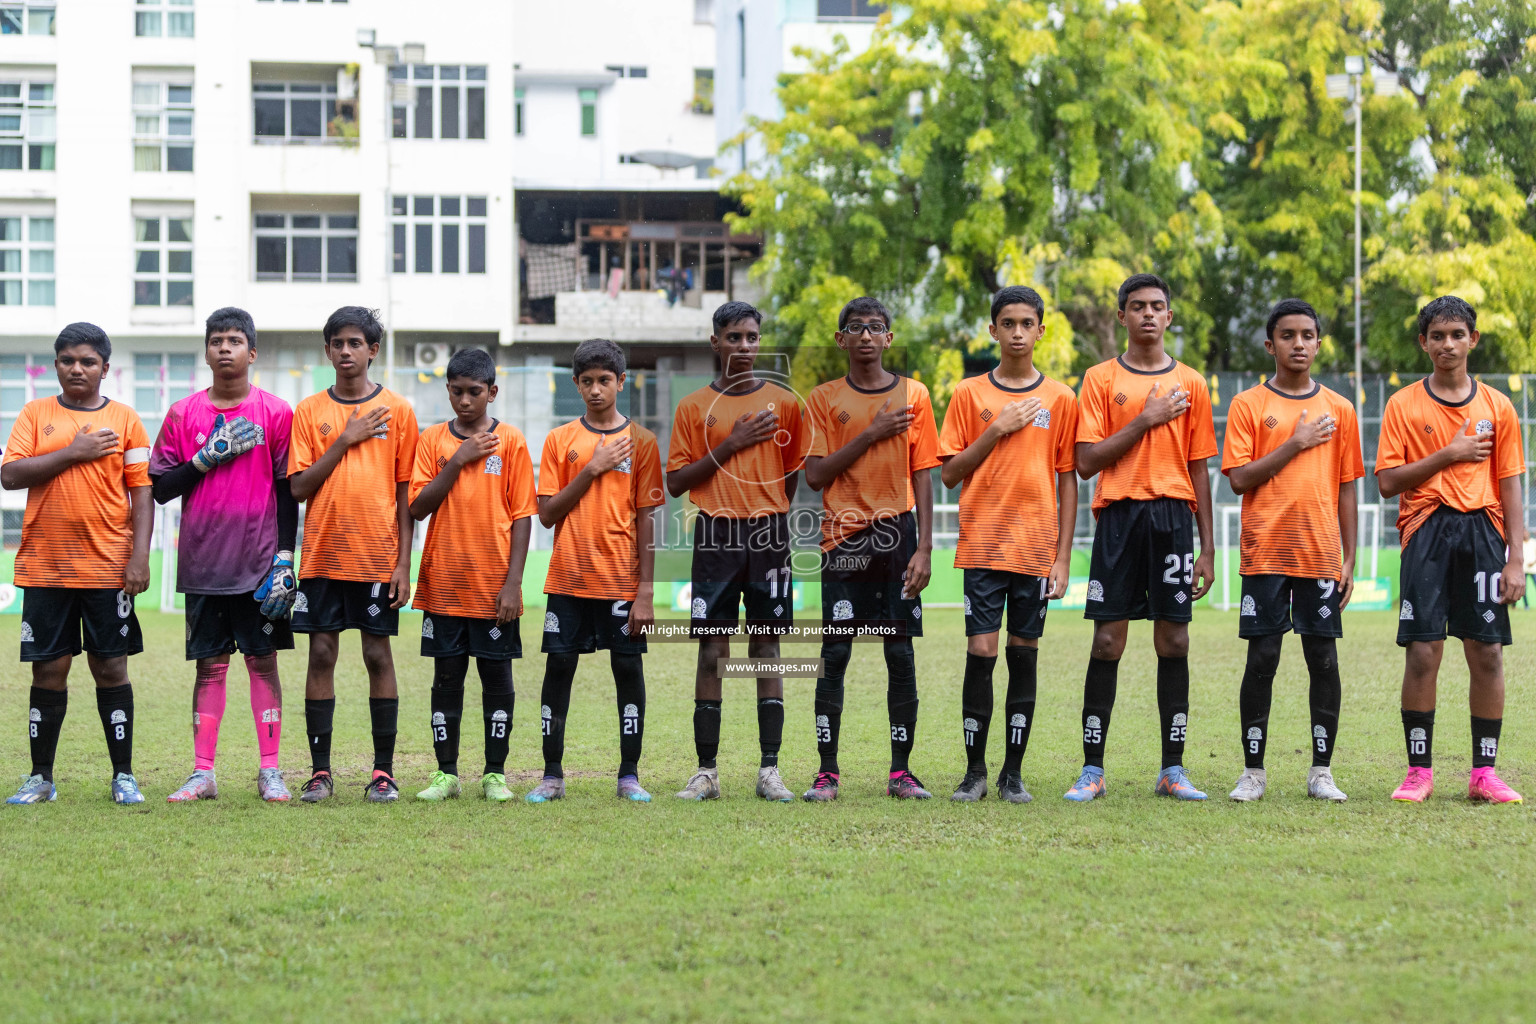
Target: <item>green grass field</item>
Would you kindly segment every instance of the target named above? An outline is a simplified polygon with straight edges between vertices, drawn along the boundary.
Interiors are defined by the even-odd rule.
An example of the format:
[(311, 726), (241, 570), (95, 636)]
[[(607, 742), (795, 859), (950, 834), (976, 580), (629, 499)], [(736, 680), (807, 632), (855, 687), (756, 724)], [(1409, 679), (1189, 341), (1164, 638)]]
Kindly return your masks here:
[[(1535, 858), (1531, 806), (1490, 808), (1463, 800), (1470, 757), (1464, 662), (1448, 650), (1436, 741), (1440, 792), (1424, 807), (1389, 802), (1404, 759), (1396, 696), (1401, 666), (1392, 613), (1350, 614), (1343, 651), (1345, 704), (1334, 774), (1351, 799), (1340, 807), (1306, 800), (1307, 691), (1299, 644), (1288, 640), (1272, 722), (1269, 796), (1252, 806), (1224, 799), (1240, 770), (1236, 695), (1244, 657), (1232, 614), (1203, 612), (1193, 629), (1189, 772), (1214, 798), (1201, 806), (1153, 799), (1158, 750), (1149, 627), (1133, 627), (1109, 743), (1109, 797), (1084, 807), (1060, 800), (1080, 764), (1079, 705), (1089, 629), (1074, 613), (1053, 613), (1042, 649), (1038, 722), (1023, 770), (1034, 804), (955, 806), (945, 799), (961, 773), (959, 691), (965, 650), (959, 612), (932, 611), (917, 650), (923, 704), (913, 768), (941, 798), (898, 805), (883, 796), (886, 738), (883, 669), (877, 646), (856, 647), (843, 726), (843, 797), (832, 806), (766, 805), (754, 798), (756, 719), (748, 680), (728, 683), (721, 765), (724, 800), (689, 806), (670, 798), (691, 771), (691, 646), (652, 646), (644, 780), (657, 802), (622, 806), (612, 796), (618, 730), (606, 658), (584, 658), (568, 730), (569, 799), (558, 805), (489, 806), (477, 797), (442, 806), (366, 806), (360, 792), (370, 758), (364, 679), (355, 638), (344, 643), (333, 759), (344, 788), (327, 806), (263, 806), (254, 795), (255, 752), (242, 668), (232, 668), (217, 803), (170, 808), (163, 800), (190, 768), (190, 670), (181, 659), (181, 619), (144, 614), (148, 652), (131, 663), (137, 696), (137, 772), (150, 800), (135, 810), (109, 804), (104, 743), (82, 663), (58, 756), (56, 805), (3, 809), (0, 953), (10, 980), (0, 1011), (3, 1021), (967, 1020), (1294, 1019), (1530, 1020)], [(1502, 772), (1536, 801), (1533, 613), (1517, 611)], [(427, 720), (429, 675), (407, 617), (397, 651), (403, 689), (397, 775), (412, 794), (432, 769)], [(542, 763), (536, 719), (541, 659), (535, 654), (514, 667), (519, 695), (509, 775), (521, 796)], [(783, 774), (802, 789), (816, 767), (809, 679), (789, 683)], [(26, 770), (26, 672), (13, 663), (0, 674), (0, 764), (16, 775)], [(281, 664), (288, 689), (285, 763), (295, 792), (304, 775), (302, 642)], [(474, 766), (481, 749), (472, 673), (463, 761)], [(19, 619), (0, 621), (0, 649), (15, 651)], [(1001, 758), (1001, 726), (993, 727), (993, 768)]]

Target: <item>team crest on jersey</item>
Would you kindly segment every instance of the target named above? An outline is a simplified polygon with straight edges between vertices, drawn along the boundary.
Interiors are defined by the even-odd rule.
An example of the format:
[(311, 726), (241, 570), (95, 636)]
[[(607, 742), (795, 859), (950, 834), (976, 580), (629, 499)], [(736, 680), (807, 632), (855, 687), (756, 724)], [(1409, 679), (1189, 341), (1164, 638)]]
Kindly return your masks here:
[(491, 721), (496, 722), (503, 722), (507, 721), (507, 712), (503, 709), (498, 709), (493, 712)]
[(567, 451), (566, 460), (569, 463), (574, 463), (579, 457), (575, 449), (571, 449)]
[(33, 630), (29, 623), (22, 621), (20, 628), (20, 642), (24, 643), (33, 642), (34, 638)]
[(1128, 397), (1125, 393), (1121, 392), (1116, 394), (1114, 400), (1117, 405), (1123, 406), (1128, 400)]
[(1262, 739), (1262, 730), (1258, 727), (1250, 727), (1247, 731), (1246, 738), (1252, 740)]
[(126, 713), (121, 709), (114, 709), (110, 715), (109, 724), (122, 724), (126, 723), (127, 719)]
[(1279, 424), (1278, 419), (1272, 415), (1264, 419), (1264, 425), (1271, 430), (1275, 429)]
[(697, 597), (692, 600), (691, 607), (691, 618), (701, 619), (706, 617), (707, 607), (705, 599), (701, 597)]
[(1096, 580), (1090, 580), (1088, 584), (1086, 600), (1090, 601), (1101, 602), (1104, 600), (1104, 590), (1101, 582)]
[(309, 604), (307, 596), (304, 592), (300, 591), (297, 595), (292, 609), (296, 613), (307, 613), (309, 610)]
[(1326, 738), (1327, 734), (1326, 728), (1320, 724), (1313, 727), (1313, 736), (1316, 738)]
[(1051, 413), (1049, 409), (1043, 408), (1036, 413), (1033, 421), (1033, 425), (1038, 428), (1049, 428), (1051, 423)]
[(1185, 726), (1187, 723), (1187, 717), (1185, 713), (1177, 713), (1173, 716), (1171, 724), (1176, 727)]
[(1245, 595), (1242, 599), (1240, 611), (1240, 616), (1247, 617), (1256, 616), (1257, 612), (1255, 599), (1250, 595)]
[(839, 600), (834, 604), (833, 611), (833, 620), (846, 620), (852, 618), (852, 609), (851, 602), (847, 600)]
[(1010, 727), (1021, 728), (1027, 726), (1027, 719), (1025, 715), (1021, 713), (1015, 713), (1010, 720)]
[(446, 718), (444, 713), (439, 711), (432, 714), (432, 725), (446, 725)]
[(966, 732), (976, 732), (979, 728), (979, 724), (976, 718), (966, 717), (963, 721), (963, 730)]
[(992, 411), (988, 408), (984, 408), (979, 415), (979, 417), (984, 423), (989, 422), (993, 415)]
[(29, 722), (41, 722), (42, 719), (40, 710), (37, 708), (31, 708), (29, 712)]
[(638, 717), (639, 713), (637, 706), (633, 702), (625, 705), (622, 715), (622, 717), (630, 718), (634, 718)]
[(616, 471), (626, 474), (632, 473), (632, 457), (627, 456), (615, 467)]
[(544, 632), (549, 633), (559, 633), (559, 617), (554, 612), (546, 612), (544, 623)]
[(489, 637), (494, 640), (499, 639), (503, 634), (499, 626), (493, 625), (488, 632)]
[(1476, 424), (1475, 431), (1478, 433), (1484, 433), (1491, 434), (1495, 428), (1491, 420), (1485, 419), (1480, 419)]
[(421, 636), (426, 639), (434, 639), (434, 625), (430, 616), (424, 616), (422, 625)]
[(322, 423), (318, 429), (322, 436), (328, 436), (333, 430), (332, 426), (328, 423)]
[(42, 432), (45, 436), (49, 436), (53, 433), (55, 428), (52, 424), (48, 424), (43, 428)]
[(845, 410), (842, 410), (837, 417), (838, 421), (843, 424), (847, 424), (851, 418), (849, 413)]
[(1414, 617), (1413, 605), (1406, 599), (1402, 601), (1400, 612), (1400, 621), (1412, 621)]
[(498, 455), (492, 455), (487, 458), (484, 471), (485, 474), (501, 476), (502, 471), (502, 458)]

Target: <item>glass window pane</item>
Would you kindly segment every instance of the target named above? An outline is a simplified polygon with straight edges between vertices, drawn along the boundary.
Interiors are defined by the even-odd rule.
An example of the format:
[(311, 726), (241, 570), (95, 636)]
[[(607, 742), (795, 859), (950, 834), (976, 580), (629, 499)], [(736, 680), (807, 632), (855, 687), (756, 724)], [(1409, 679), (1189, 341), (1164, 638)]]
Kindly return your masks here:
[(167, 239), (172, 242), (192, 242), (192, 220), (176, 218), (167, 220)]
[(148, 281), (134, 281), (134, 305), (139, 306), (160, 306), (160, 282), (153, 280)]
[(447, 81), (459, 81), (461, 68), (456, 65), (438, 66), (438, 76), (440, 80)]
[(258, 82), (253, 84), (252, 89), (254, 93), (279, 93), (284, 91), (285, 87), (282, 83), (272, 83)]
[(321, 225), (321, 218), (316, 215), (294, 215), (292, 218), (292, 226), (296, 229), (318, 229)]
[(407, 138), (407, 108), (403, 106), (392, 106), (391, 127), (392, 137), (402, 139)]
[(442, 224), (441, 229), (441, 261), (440, 270), (444, 273), (459, 273), (459, 224)]
[(134, 121), (134, 130), (137, 135), (146, 136), (158, 135), (160, 130), (160, 115), (136, 115)]
[(157, 273), (159, 269), (159, 250), (139, 250), (136, 256), (135, 273)]
[(405, 273), (407, 260), (406, 249), (407, 232), (405, 224), (394, 224), (392, 227), (393, 241), (392, 271), (398, 273)]
[(34, 242), (54, 242), (54, 217), (40, 218), (34, 217), (29, 220), (29, 239)]
[(323, 92), (323, 88), (320, 84), (306, 83), (291, 83), (287, 86), (289, 93), (315, 94), (319, 94)]
[(50, 275), (54, 273), (54, 249), (32, 249), (29, 253), (28, 263), (29, 267), (29, 273)]
[(192, 101), (192, 86), (186, 85), (168, 85), (167, 90), (167, 103), (175, 105), (190, 105)]
[(355, 216), (333, 216), (327, 217), (327, 226), (332, 229), (347, 229), (356, 230), (358, 226), (358, 218)]
[(485, 90), (481, 88), (471, 88), (466, 90), (466, 125), (465, 138), (472, 139), (485, 139)]
[(29, 112), (27, 138), (32, 139), (50, 139), (56, 137), (56, 115), (53, 108), (30, 108)]
[(167, 265), (167, 272), (175, 274), (192, 274), (192, 254), (190, 250), (172, 250), (166, 253)]
[(193, 306), (193, 281), (169, 281), (167, 285), (167, 306)]
[(7, 34), (23, 34), (22, 12), (17, 9), (0, 10), (0, 35)]
[(354, 279), (357, 271), (356, 248), (358, 239), (354, 236), (331, 236), (326, 241), (326, 271), (329, 279)]
[(471, 224), (467, 226), (467, 273), (486, 273), (486, 229), (484, 225)]
[(52, 143), (40, 145), (28, 145), (28, 168), (35, 170), (55, 170), (55, 147)]
[(159, 240), (160, 222), (158, 218), (137, 218), (136, 223), (136, 240), (142, 242), (151, 242)]
[(21, 241), (21, 218), (17, 217), (0, 218), (0, 240), (7, 241)]
[(133, 83), (132, 101), (135, 106), (157, 106), (160, 101), (160, 83)]
[(11, 82), (9, 83), (0, 83), (0, 99), (19, 99), (21, 95), (21, 87), (19, 82)]
[(21, 132), (21, 117), (20, 113), (7, 114), (0, 115), (0, 131), (15, 133)]
[(0, 284), (0, 304), (9, 305), (20, 305), (22, 301), (22, 282), (18, 280), (8, 280)]
[(189, 382), (197, 364), (197, 357), (191, 354), (170, 354), (167, 358), (167, 369), (168, 375), (172, 376), (179, 373), (183, 379)]
[(467, 66), (465, 78), (472, 81), (485, 81), (487, 68), (484, 66)]
[(408, 68), (403, 65), (392, 65), (389, 69), (389, 78), (392, 80), (405, 80), (408, 76)]
[(420, 80), (429, 80), (434, 78), (435, 65), (412, 65), (412, 78)]
[(416, 273), (431, 273), (433, 269), (433, 233), (431, 224), (418, 224), (415, 228), (415, 259), (414, 268)]
[(11, 274), (18, 274), (21, 270), (21, 250), (9, 249), (0, 251), (0, 272)]
[(644, 66), (631, 66), (628, 73), (628, 77), (633, 78), (648, 78), (648, 68)]
[(256, 267), (258, 280), (285, 279), (287, 271), (287, 258), (286, 239), (282, 237), (261, 236), (256, 239)]
[(433, 108), (433, 88), (429, 86), (417, 87), (416, 103), (414, 113), (414, 130), (413, 137), (420, 139), (429, 139), (433, 137)]
[[(135, 35), (142, 37), (159, 37), (161, 33), (161, 15), (157, 12), (135, 12)], [(158, 301), (149, 304), (159, 305)]]
[(286, 135), (286, 102), (280, 99), (258, 98), (254, 101), (255, 119), (255, 132), (256, 136), (281, 137)]
[(456, 217), (460, 215), (461, 199), (457, 196), (444, 196), (439, 198), (440, 212), (443, 217)]
[(52, 102), (54, 98), (54, 86), (50, 83), (34, 83), (29, 85), (29, 100), (35, 102)]
[(320, 278), (322, 262), (322, 242), (319, 236), (296, 236), (293, 240), (293, 276), (295, 280), (316, 280)]
[(136, 386), (134, 390), (134, 397), (135, 409), (141, 413), (162, 408), (160, 388), (152, 386)]
[(434, 211), (434, 197), (430, 196), (416, 196), (414, 199), (414, 214), (417, 216), (432, 216)]
[(408, 201), (408, 197), (402, 196), (393, 196), (391, 200), (393, 214), (398, 215), (404, 215), (407, 213)]
[(285, 224), (285, 219), (283, 215), (259, 214), (255, 218), (255, 224), (257, 228), (283, 228)]
[(194, 37), (194, 12), (169, 12), (167, 19), (167, 35), (171, 37), (190, 38)]
[(467, 212), (470, 217), (481, 217), (486, 216), (487, 208), (487, 202), (486, 197), (469, 196), (467, 200)]
[[(55, 36), (55, 12), (52, 8), (28, 11), (28, 30), (30, 34)], [(35, 303), (33, 304), (53, 305), (51, 298), (47, 303)]]
[(292, 126), (291, 137), (319, 137), (323, 135), (322, 104), (320, 100), (307, 100), (293, 99), (290, 108)]
[(459, 88), (451, 86), (442, 86), (440, 90), (440, 137), (446, 139), (455, 139), (459, 137)]
[(190, 115), (178, 115), (167, 116), (166, 125), (166, 133), (171, 136), (190, 136), (192, 132), (192, 119)]
[(55, 281), (50, 280), (32, 280), (28, 282), (28, 295), (27, 304), (34, 306), (55, 306)]
[(193, 172), (193, 146), (168, 146), (166, 152), (166, 160), (167, 170), (174, 172)]

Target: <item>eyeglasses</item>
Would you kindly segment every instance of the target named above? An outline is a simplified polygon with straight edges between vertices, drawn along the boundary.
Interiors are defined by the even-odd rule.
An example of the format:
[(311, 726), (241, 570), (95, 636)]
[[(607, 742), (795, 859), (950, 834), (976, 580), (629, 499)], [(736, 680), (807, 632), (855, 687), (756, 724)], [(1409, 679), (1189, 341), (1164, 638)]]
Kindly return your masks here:
[(866, 334), (875, 337), (884, 336), (888, 331), (888, 326), (882, 323), (872, 323), (850, 322), (841, 329), (843, 333), (855, 335)]

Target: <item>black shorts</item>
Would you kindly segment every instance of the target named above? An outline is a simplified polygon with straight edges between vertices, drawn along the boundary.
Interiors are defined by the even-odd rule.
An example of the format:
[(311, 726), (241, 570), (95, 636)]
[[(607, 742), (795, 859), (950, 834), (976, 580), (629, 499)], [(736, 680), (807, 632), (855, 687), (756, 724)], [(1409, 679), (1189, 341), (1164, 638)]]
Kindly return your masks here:
[(821, 555), (821, 582), (823, 630), (827, 639), (846, 639), (867, 631), (886, 637), (921, 637), (921, 595), (909, 599), (902, 597), (903, 575), (917, 548), (917, 532), (914, 514), (910, 512), (878, 520)]
[(1108, 621), (1147, 619), (1189, 623), (1193, 615), (1193, 515), (1187, 501), (1161, 497), (1153, 500), (1122, 499), (1104, 508), (1099, 515), (1092, 547), (1090, 574), (1084, 617), (1091, 620)]
[(1415, 641), (1438, 641), (1449, 635), (1460, 639), (1508, 645), (1512, 642), (1508, 605), (1498, 603), (1497, 584), (1505, 563), (1506, 545), (1503, 537), (1484, 511), (1464, 512), (1442, 506), (1422, 523), (1402, 552), (1400, 617), (1397, 641), (1401, 647)]
[(788, 633), (792, 618), (790, 550), (787, 514), (779, 513), (746, 520), (700, 514), (696, 519), (691, 577), (691, 636), (730, 635), (736, 633), (739, 607), (744, 596), (747, 622), (756, 635)]
[(503, 661), (521, 658), (520, 618), (499, 624), (492, 619), (477, 619), (426, 612), (423, 617), (421, 636), (421, 656), (429, 658), (441, 658), (467, 655), (490, 661)]
[(238, 651), (248, 656), (264, 656), (295, 648), (290, 619), (269, 620), (260, 612), (260, 604), (251, 593), (226, 595), (189, 594), (185, 594), (186, 640), (186, 660), (216, 657)]
[(138, 654), (143, 650), (142, 635), (131, 597), (118, 588), (24, 587), (19, 659), (23, 662), (44, 662), (67, 656), (77, 656), (84, 650), (99, 658), (106, 659)]
[(1298, 635), (1332, 638), (1342, 637), (1342, 625), (1339, 605), (1341, 596), (1338, 580), (1271, 574), (1254, 574), (1241, 577), (1241, 600), (1238, 637), (1246, 639), (1285, 633), (1293, 629)]
[(648, 649), (644, 637), (630, 638), (628, 620), (632, 603), (629, 599), (586, 598), (560, 594), (547, 594), (542, 651), (547, 654), (589, 654), (601, 649), (623, 654), (644, 654)]
[(353, 629), (379, 636), (394, 636), (398, 634), (399, 610), (391, 607), (388, 582), (365, 582), (313, 577), (299, 580), (299, 591), (293, 608), (292, 627), (294, 632), (302, 634), (336, 632)]
[(1042, 635), (1047, 608), (1048, 578), (986, 568), (964, 568), (964, 611), (967, 636), (996, 633), (1002, 626), (1005, 601), (1007, 608), (1007, 630), (1009, 635), (1029, 639), (1037, 639)]

